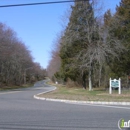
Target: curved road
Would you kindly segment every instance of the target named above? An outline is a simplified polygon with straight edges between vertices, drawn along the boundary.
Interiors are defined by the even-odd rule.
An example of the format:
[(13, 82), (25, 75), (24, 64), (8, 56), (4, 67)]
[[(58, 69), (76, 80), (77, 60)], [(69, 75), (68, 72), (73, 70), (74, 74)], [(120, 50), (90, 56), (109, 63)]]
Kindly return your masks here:
[(52, 102), (39, 100), (33, 98), (33, 95), (42, 92), (47, 91), (52, 89), (54, 87), (48, 87), (50, 86), (44, 84), (44, 81), (40, 81), (35, 84), (34, 87), (26, 89), (20, 89), (15, 91), (1, 92), (0, 95), (0, 130), (119, 130), (117, 124), (119, 119), (123, 117), (126, 121), (130, 120), (130, 109), (117, 108), (97, 106), (85, 105), (79, 105), (56, 102)]

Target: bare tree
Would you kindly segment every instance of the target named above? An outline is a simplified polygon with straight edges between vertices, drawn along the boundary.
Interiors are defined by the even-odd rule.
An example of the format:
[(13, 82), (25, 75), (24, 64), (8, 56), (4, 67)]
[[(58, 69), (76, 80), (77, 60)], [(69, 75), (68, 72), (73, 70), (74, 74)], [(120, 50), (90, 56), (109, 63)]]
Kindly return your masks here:
[[(30, 50), (26, 47), (24, 43), (18, 39), (16, 34), (12, 29), (8, 27), (4, 24), (0, 23), (0, 83), (6, 85), (12, 85), (10, 84), (16, 85), (20, 85), (24, 83), (25, 75), (25, 71), (28, 68), (33, 66), (34, 65), (33, 58), (31, 55)], [(29, 70), (28, 72), (27, 70), (27, 75), (28, 75)], [(38, 68), (37, 71), (39, 71)], [(36, 70), (35, 73), (37, 73)]]
[[(88, 68), (89, 74), (89, 89), (91, 92), (92, 88), (92, 69), (93, 71), (95, 66), (98, 70), (99, 68), (99, 86), (100, 84), (101, 74), (102, 68), (105, 64), (107, 62), (111, 60), (111, 61), (116, 59), (119, 60), (119, 56), (125, 49), (125, 48), (122, 44), (120, 40), (119, 40), (115, 37), (110, 34), (109, 29), (109, 28), (96, 25), (98, 23), (95, 21), (96, 23), (91, 27), (88, 30), (86, 37), (88, 42), (86, 44), (87, 48), (82, 49), (82, 50), (78, 56), (78, 57), (81, 62), (80, 68), (83, 69), (84, 69)], [(97, 33), (94, 33), (95, 32)]]
[(47, 69), (48, 76), (52, 79), (52, 78), (56, 72), (58, 72), (60, 68), (61, 64), (61, 60), (59, 55), (60, 47), (61, 38), (62, 32), (59, 36), (58, 34), (57, 37), (55, 41), (54, 42), (53, 47), (51, 51), (51, 58), (48, 66)]
[(101, 14), (100, 12), (102, 11), (95, 0), (91, 0), (89, 3), (89, 1), (85, 2), (79, 2), (75, 3), (75, 4), (70, 21), (66, 30), (64, 38), (62, 42), (64, 43), (63, 46), (65, 48), (69, 51), (67, 48), (73, 48), (79, 44), (81, 44), (80, 50), (76, 56), (75, 56), (79, 62), (77, 63), (80, 63), (79, 67), (82, 72), (88, 71), (89, 90), (91, 91), (92, 89), (92, 73), (94, 69), (99, 69), (99, 85), (100, 87), (101, 74), (102, 68), (108, 59), (113, 59), (118, 58), (119, 54), (125, 49), (121, 43), (117, 38), (110, 34), (109, 28), (103, 27), (103, 26), (102, 22), (99, 22), (99, 19), (104, 19), (100, 16), (102, 15), (97, 15), (98, 13)]

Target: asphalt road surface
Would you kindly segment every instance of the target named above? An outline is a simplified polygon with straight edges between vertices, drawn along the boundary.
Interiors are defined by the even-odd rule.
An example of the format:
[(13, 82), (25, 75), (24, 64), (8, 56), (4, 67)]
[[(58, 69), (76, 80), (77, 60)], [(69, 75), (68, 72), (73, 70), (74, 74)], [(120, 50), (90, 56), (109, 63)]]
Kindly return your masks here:
[(58, 102), (45, 101), (34, 99), (33, 96), (35, 94), (49, 90), (53, 88), (48, 86), (44, 84), (44, 81), (40, 81), (33, 86), (35, 87), (25, 89), (21, 89), (13, 91), (3, 92), (0, 93), (0, 130), (119, 130), (118, 127), (118, 120), (122, 118), (126, 120), (126, 121), (130, 120), (130, 109), (121, 108), (117, 106), (118, 107), (108, 107), (100, 106), (71, 104)]

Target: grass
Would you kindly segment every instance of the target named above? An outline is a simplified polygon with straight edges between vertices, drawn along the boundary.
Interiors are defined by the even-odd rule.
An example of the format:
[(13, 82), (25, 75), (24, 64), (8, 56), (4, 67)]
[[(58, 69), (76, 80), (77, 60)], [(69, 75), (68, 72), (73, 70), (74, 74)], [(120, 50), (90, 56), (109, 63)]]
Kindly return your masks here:
[(27, 85), (17, 86), (5, 86), (0, 88), (0, 91), (5, 91), (17, 89), (22, 88), (27, 88), (33, 86), (33, 84), (25, 84)]
[(85, 90), (82, 88), (66, 88), (65, 86), (53, 84), (52, 83), (48, 83), (50, 84), (57, 87), (58, 88), (54, 91), (49, 93), (38, 95), (41, 97), (49, 98), (60, 99), (74, 100), (85, 101), (108, 101), (108, 102), (112, 101), (115, 102), (113, 101), (120, 102), (130, 102), (130, 90), (126, 90), (122, 91), (122, 93), (123, 94), (119, 95), (117, 90), (114, 90), (112, 94), (110, 95), (108, 90), (105, 90), (101, 88), (95, 89), (92, 91)]

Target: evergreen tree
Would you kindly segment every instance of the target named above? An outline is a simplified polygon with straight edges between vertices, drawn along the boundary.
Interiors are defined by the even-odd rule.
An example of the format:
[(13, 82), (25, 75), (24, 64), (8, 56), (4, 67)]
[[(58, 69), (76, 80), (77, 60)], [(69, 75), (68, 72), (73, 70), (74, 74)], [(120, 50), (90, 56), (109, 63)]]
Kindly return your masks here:
[[(119, 20), (120, 28), (119, 32), (118, 33), (118, 37), (121, 38), (126, 38), (124, 39), (128, 42), (130, 42), (130, 0), (121, 0), (120, 4), (121, 5), (117, 6), (116, 11), (116, 15), (115, 15), (118, 20)], [(129, 43), (128, 46), (130, 46)]]
[[(109, 62), (111, 61), (111, 63), (120, 56), (120, 53), (123, 53), (124, 48), (117, 34), (117, 29), (119, 29), (118, 19), (114, 17), (114, 19), (112, 16), (109, 10), (106, 13), (104, 17), (104, 21), (105, 25), (104, 26), (100, 24), (94, 14), (93, 3), (94, 5), (93, 1), (85, 1), (79, 2), (76, 1), (74, 6), (72, 6), (72, 11), (68, 25), (65, 31), (64, 35), (61, 40), (61, 51), (60, 49), (61, 65), (60, 76), (65, 78), (64, 79), (66, 82), (67, 78), (69, 78), (75, 81), (82, 81), (83, 86), (86, 88), (86, 80), (88, 77), (89, 89), (91, 92), (92, 88), (92, 82), (95, 78), (99, 79), (98, 81), (100, 86), (102, 74), (103, 67)], [(94, 77), (96, 76), (95, 72), (96, 72), (100, 73), (98, 77)], [(114, 25), (117, 24), (117, 26)]]
[(121, 0), (120, 4), (121, 5), (117, 6), (115, 15), (113, 16), (113, 20), (110, 25), (111, 26), (114, 22), (115, 28), (114, 26), (112, 30), (110, 31), (115, 33), (114, 34), (113, 36), (120, 40), (125, 47), (126, 47), (126, 51), (122, 52), (119, 58), (119, 61), (117, 61), (111, 64), (111, 68), (115, 74), (119, 77), (127, 75), (125, 74), (130, 75), (130, 0)]
[[(85, 86), (86, 80), (86, 70), (82, 70), (82, 73), (80, 67), (81, 63), (78, 61), (78, 57), (77, 56), (83, 48), (87, 48), (87, 45), (88, 39), (86, 36), (90, 28), (89, 27), (93, 25), (94, 17), (94, 15), (91, 3), (88, 1), (81, 1), (83, 2), (76, 1), (74, 6), (72, 6), (72, 11), (69, 22), (64, 35), (62, 39), (62, 47), (60, 53), (62, 65), (61, 68), (61, 72), (62, 70), (64, 77), (65, 75), (65, 81), (68, 77), (69, 78), (73, 80), (79, 80), (82, 81), (84, 87), (86, 88), (86, 84)], [(80, 79), (81, 76), (81, 80)]]
[(111, 22), (112, 16), (110, 9), (109, 10), (108, 9), (104, 15), (104, 24), (105, 26), (109, 26)]

